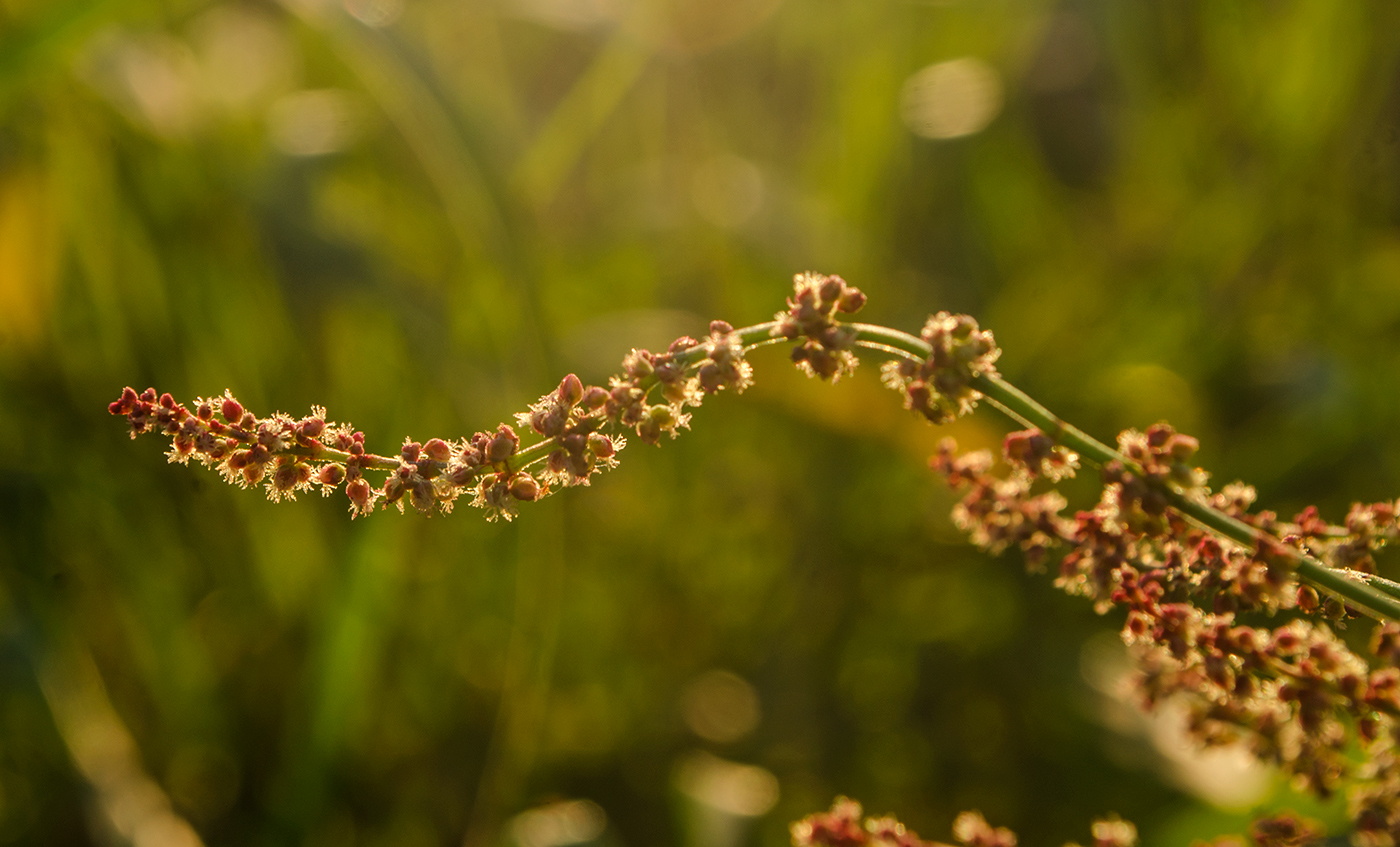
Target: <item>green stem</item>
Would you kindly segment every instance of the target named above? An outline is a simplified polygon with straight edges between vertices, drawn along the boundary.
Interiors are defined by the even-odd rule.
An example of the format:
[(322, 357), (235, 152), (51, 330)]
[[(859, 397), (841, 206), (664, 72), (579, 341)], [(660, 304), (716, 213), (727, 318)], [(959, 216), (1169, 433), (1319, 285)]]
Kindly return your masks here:
[[(1266, 546), (1286, 559), (1301, 578), (1379, 619), (1400, 621), (1400, 599), (1365, 582), (1369, 575), (1331, 568), (1298, 549), (1284, 544), (1272, 535), (1191, 498), (1168, 484), (1147, 477), (1137, 463), (1056, 416), (1042, 405), (998, 375), (986, 374), (974, 378), (971, 385), (1011, 416), (1037, 428), (1058, 443), (1101, 465), (1116, 461), (1151, 484), (1182, 514), (1208, 530), (1250, 548)], [(922, 339), (897, 330), (874, 325), (848, 324), (857, 331), (857, 343), (921, 359), (927, 358), (932, 349)]]

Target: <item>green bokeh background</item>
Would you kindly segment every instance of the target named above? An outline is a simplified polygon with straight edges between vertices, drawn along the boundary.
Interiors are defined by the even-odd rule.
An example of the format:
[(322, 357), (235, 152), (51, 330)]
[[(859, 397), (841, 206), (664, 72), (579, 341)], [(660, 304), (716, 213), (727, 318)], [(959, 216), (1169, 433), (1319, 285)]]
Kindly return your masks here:
[[(754, 353), (758, 385), (708, 403), (677, 442), (627, 448), (620, 469), (527, 509), (515, 524), (488, 524), (470, 509), (435, 518), (385, 513), (351, 523), (341, 495), (274, 505), (199, 468), (166, 464), (157, 438), (133, 441), (105, 406), (128, 383), (191, 398), (231, 389), (254, 410), (304, 413), (313, 403), (366, 431), (372, 449), (495, 426), (572, 371), (601, 381), (630, 346), (659, 346), (720, 316), (740, 325), (770, 318), (798, 270), (837, 272), (870, 294), (869, 319), (915, 330), (933, 309), (969, 310), (998, 335), (1003, 374), (1098, 436), (1165, 418), (1198, 436), (1217, 480), (1248, 479), (1282, 515), (1314, 501), (1336, 519), (1349, 501), (1400, 494), (1400, 9), (1392, 0), (1051, 1), (1047, 0), (285, 0), (0, 0), (0, 844), (178, 844), (120, 822), (178, 815), (209, 845), (507, 845), (514, 814), (557, 799), (591, 799), (608, 816), (601, 842), (618, 847), (783, 845), (788, 822), (848, 793), (938, 839), (959, 809), (978, 808), (1034, 845), (1086, 839), (1089, 818), (1113, 810), (1138, 822), (1150, 846), (1240, 829), (1250, 810), (1221, 811), (1173, 784), (1150, 744), (1103, 725), (1104, 703), (1082, 674), (1086, 643), (1117, 626), (1009, 557), (990, 559), (964, 545), (946, 517), (953, 499), (923, 465), (942, 432), (907, 418), (870, 363), (834, 388), (804, 380), (774, 348)], [(921, 138), (901, 118), (901, 90), (921, 67), (970, 56), (996, 71), (1002, 103), (985, 130), (954, 139)], [(768, 769), (781, 786), (778, 804), (727, 844), (703, 836), (673, 773), (696, 750)], [(717, 667), (747, 679), (763, 706), (756, 730), (727, 744), (697, 738), (678, 708), (689, 681)], [(988, 409), (947, 429), (968, 446), (993, 446), (1009, 425)], [(1258, 808), (1300, 803), (1279, 785)]]

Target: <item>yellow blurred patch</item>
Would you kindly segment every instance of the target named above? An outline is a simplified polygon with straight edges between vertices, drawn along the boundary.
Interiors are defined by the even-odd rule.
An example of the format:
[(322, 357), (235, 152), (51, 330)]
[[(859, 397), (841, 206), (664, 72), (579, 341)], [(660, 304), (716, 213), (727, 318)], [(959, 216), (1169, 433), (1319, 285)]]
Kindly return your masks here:
[(34, 173), (21, 172), (0, 176), (0, 351), (11, 354), (31, 349), (43, 340), (48, 315), (51, 308), (56, 268), (55, 230), (41, 179)]
[(1149, 363), (1121, 365), (1106, 372), (1099, 378), (1100, 396), (1122, 425), (1141, 429), (1160, 421), (1170, 421), (1179, 431), (1192, 432), (1199, 428), (1201, 419), (1200, 407), (1191, 386), (1183, 377), (1160, 365)]

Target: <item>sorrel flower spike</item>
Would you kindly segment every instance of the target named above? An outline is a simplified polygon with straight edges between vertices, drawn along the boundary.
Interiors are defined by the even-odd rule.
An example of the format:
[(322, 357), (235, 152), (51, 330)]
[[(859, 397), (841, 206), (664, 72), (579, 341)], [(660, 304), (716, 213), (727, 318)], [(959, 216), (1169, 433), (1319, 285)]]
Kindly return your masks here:
[[(794, 341), (793, 362), (811, 376), (833, 381), (855, 369), (857, 347), (894, 357), (884, 368), (883, 381), (903, 395), (906, 406), (936, 423), (967, 413), (983, 398), (1009, 416), (1038, 430), (1039, 438), (1066, 449), (1065, 463), (1082, 457), (1118, 475), (1125, 491), (1143, 490), (1143, 500), (1266, 557), (1275, 568), (1292, 573), (1331, 596), (1374, 616), (1400, 621), (1400, 586), (1356, 570), (1329, 567), (1297, 544), (1284, 543), (1266, 527), (1255, 526), (1205, 496), (1204, 480), (1163, 473), (1130, 444), (1117, 451), (1065, 422), (1006, 381), (994, 369), (1000, 352), (992, 335), (969, 316), (941, 312), (929, 318), (919, 336), (886, 327), (843, 320), (864, 307), (866, 295), (837, 276), (807, 273), (796, 275), (792, 295), (773, 321), (737, 329), (723, 321), (713, 321), (704, 340), (682, 336), (661, 353), (633, 349), (606, 386), (586, 386), (571, 374), (516, 420), (458, 441), (406, 439), (397, 456), (367, 453), (363, 435), (347, 425), (328, 424), (321, 408), (300, 419), (278, 413), (262, 419), (245, 410), (231, 394), (196, 401), (193, 411), (151, 388), (140, 394), (128, 387), (110, 409), (127, 417), (133, 434), (158, 431), (172, 438), (171, 461), (200, 460), (241, 486), (264, 484), (270, 497), (277, 500), (318, 484), (325, 491), (343, 485), (356, 517), (386, 504), (408, 502), (421, 512), (446, 511), (464, 494), (491, 519), (515, 517), (519, 506), (566, 486), (587, 485), (595, 473), (615, 465), (625, 441), (619, 431), (629, 428), (643, 443), (656, 444), (690, 425), (690, 411), (708, 395), (729, 388), (739, 393), (753, 381), (745, 353), (766, 344)], [(370, 484), (366, 471), (388, 472), (382, 484)], [(1370, 540), (1350, 551), (1359, 561), (1368, 555)], [(1039, 442), (1024, 445), (1032, 453), (1045, 450)], [(1332, 559), (1341, 562), (1348, 550), (1339, 548)]]
[[(1204, 746), (1243, 741), (1261, 761), (1271, 762), (1322, 797), (1346, 785), (1354, 814), (1354, 826), (1368, 844), (1400, 836), (1400, 765), (1395, 749), (1400, 703), (1400, 626), (1385, 623), (1372, 634), (1373, 666), (1352, 651), (1323, 623), (1295, 617), (1270, 627), (1241, 624), (1237, 612), (1298, 610), (1340, 621), (1348, 614), (1343, 603), (1318, 604), (1318, 596), (1264, 548), (1248, 548), (1216, 537), (1173, 512), (1155, 490), (1120, 467), (1105, 466), (1103, 493), (1096, 508), (1064, 517), (1065, 500), (1054, 489), (1032, 494), (1032, 479), (1064, 468), (1064, 460), (1037, 430), (1009, 434), (1002, 449), (1007, 476), (992, 475), (993, 458), (987, 450), (961, 455), (947, 438), (930, 464), (966, 495), (954, 510), (954, 521), (989, 552), (1019, 545), (1032, 568), (1039, 568), (1053, 550), (1059, 553), (1057, 586), (1093, 600), (1101, 613), (1117, 608), (1126, 612), (1122, 633), (1137, 666), (1136, 695), (1146, 709), (1170, 699), (1190, 706), (1189, 733)], [(1396, 533), (1393, 503), (1353, 507), (1348, 528), (1326, 526), (1310, 508), (1293, 524), (1284, 524), (1268, 513), (1248, 514), (1254, 491), (1237, 484), (1208, 499), (1212, 506), (1268, 531), (1324, 537), (1353, 561), (1359, 548), (1374, 549)], [(1144, 432), (1126, 431), (1118, 441), (1152, 479), (1175, 479), (1205, 499), (1203, 472), (1189, 464), (1196, 442), (1160, 423)], [(1367, 757), (1363, 767), (1354, 762), (1353, 744)]]
[[(892, 816), (865, 817), (861, 804), (845, 797), (837, 797), (829, 811), (810, 815), (792, 824), (790, 830), (793, 847), (949, 847), (943, 844), (923, 840)], [(1015, 833), (1004, 827), (992, 827), (979, 811), (963, 811), (953, 822), (952, 833), (957, 842), (964, 847), (1017, 847), (1018, 840)], [(1093, 822), (1090, 829), (1094, 847), (1136, 847), (1137, 831), (1134, 825), (1116, 816), (1109, 816)]]

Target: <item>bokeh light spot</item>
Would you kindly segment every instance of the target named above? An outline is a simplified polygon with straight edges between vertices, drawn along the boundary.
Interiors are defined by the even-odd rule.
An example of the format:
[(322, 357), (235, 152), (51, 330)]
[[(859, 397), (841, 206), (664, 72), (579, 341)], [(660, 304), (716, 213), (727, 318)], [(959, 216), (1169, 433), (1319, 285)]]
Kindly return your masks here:
[(756, 728), (760, 719), (760, 703), (757, 693), (749, 683), (737, 675), (725, 670), (712, 670), (699, 675), (685, 687), (681, 700), (681, 713), (688, 727), (703, 739), (717, 743), (729, 743), (744, 737)]
[(510, 832), (519, 847), (563, 847), (567, 845), (586, 843), (596, 840), (606, 830), (607, 818), (603, 809), (592, 801), (579, 799), (557, 802), (521, 813), (511, 821)]
[(975, 58), (965, 57), (927, 66), (907, 79), (902, 89), (901, 110), (904, 123), (914, 134), (931, 139), (951, 139), (975, 134), (986, 128), (1001, 110), (1003, 103), (1002, 84), (996, 71), (984, 61)]
[(272, 105), (268, 117), (269, 136), (274, 147), (285, 154), (295, 156), (319, 156), (340, 151), (348, 147), (357, 137), (360, 124), (360, 111), (358, 102), (347, 92), (333, 89), (298, 91), (281, 98)]

